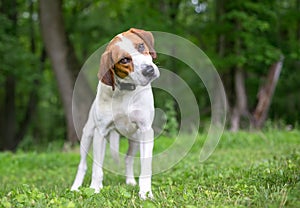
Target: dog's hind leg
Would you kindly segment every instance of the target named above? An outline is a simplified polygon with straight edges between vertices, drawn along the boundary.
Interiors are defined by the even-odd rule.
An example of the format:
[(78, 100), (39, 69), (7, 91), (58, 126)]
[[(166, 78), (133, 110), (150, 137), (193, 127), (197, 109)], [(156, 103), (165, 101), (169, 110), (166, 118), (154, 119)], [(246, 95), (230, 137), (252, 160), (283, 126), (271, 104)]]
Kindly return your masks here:
[(136, 181), (134, 177), (134, 167), (133, 169), (134, 163), (134, 157), (137, 152), (139, 148), (139, 143), (133, 140), (128, 139), (129, 144), (129, 148), (125, 159), (126, 167), (126, 184), (131, 185), (136, 185)]
[(105, 156), (106, 140), (97, 127), (95, 129), (93, 143), (93, 160), (92, 179), (91, 183), (90, 188), (93, 188), (95, 191), (95, 193), (99, 193), (100, 189), (104, 186), (102, 185), (103, 177), (103, 171), (102, 169), (104, 157)]

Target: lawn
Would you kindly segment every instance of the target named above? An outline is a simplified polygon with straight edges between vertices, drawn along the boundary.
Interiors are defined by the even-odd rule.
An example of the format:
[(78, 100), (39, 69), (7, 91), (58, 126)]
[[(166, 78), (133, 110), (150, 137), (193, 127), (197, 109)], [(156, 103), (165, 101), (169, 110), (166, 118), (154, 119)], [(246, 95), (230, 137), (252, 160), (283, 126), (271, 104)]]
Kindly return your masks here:
[[(218, 146), (210, 158), (203, 163), (199, 163), (199, 149), (205, 137), (200, 135), (190, 152), (181, 162), (168, 171), (153, 176), (153, 192), (155, 197), (153, 201), (147, 200), (142, 202), (138, 197), (138, 187), (125, 186), (124, 177), (105, 171), (104, 187), (99, 194), (93, 194), (92, 190), (88, 188), (91, 172), (89, 168), (83, 187), (79, 192), (71, 192), (69, 189), (74, 178), (79, 159), (78, 151), (62, 152), (56, 150), (23, 152), (19, 151), (15, 154), (8, 152), (0, 153), (0, 207), (300, 207), (300, 132), (295, 130), (287, 132), (275, 130), (251, 133), (247, 132), (230, 133), (225, 131)], [(161, 151), (169, 145), (172, 140), (167, 138), (158, 138), (155, 151)]]

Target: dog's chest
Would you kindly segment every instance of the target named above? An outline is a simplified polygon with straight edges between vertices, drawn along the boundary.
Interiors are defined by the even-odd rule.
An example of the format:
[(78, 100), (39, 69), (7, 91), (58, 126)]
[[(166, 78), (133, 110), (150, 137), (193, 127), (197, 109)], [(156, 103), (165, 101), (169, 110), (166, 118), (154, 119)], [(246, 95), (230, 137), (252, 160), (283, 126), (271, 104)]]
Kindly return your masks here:
[(99, 99), (99, 117), (102, 122), (101, 123), (102, 128), (111, 129), (116, 129), (120, 133), (125, 136), (129, 137), (135, 134), (138, 129), (143, 128), (147, 128), (152, 125), (154, 105), (153, 104), (153, 97), (152, 92), (150, 87), (149, 90), (138, 91), (134, 92), (116, 92), (112, 95), (101, 93)]

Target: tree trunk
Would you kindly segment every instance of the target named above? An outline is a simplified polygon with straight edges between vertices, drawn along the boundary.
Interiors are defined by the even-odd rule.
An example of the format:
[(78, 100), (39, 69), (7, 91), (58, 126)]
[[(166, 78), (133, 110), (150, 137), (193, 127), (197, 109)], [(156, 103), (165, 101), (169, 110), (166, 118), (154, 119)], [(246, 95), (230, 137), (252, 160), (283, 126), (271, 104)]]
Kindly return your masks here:
[[(298, 41), (300, 42), (300, 19), (298, 18), (297, 24), (297, 28), (296, 35)], [(296, 7), (298, 11), (299, 14), (300, 12), (300, 0), (297, 0), (296, 3)]]
[(264, 86), (261, 87), (258, 94), (258, 102), (255, 110), (253, 114), (253, 124), (252, 124), (254, 128), (258, 129), (262, 128), (267, 117), (267, 115), (271, 102), (274, 92), (276, 86), (280, 75), (284, 58), (282, 56), (279, 61), (272, 65), (270, 68), (268, 75), (267, 80)]
[(5, 149), (9, 150), (13, 149), (14, 142), (14, 138), (16, 133), (17, 123), (16, 118), (15, 97), (15, 92), (16, 84), (15, 77), (11, 75), (7, 75), (9, 76), (6, 78), (6, 82), (5, 89), (6, 87), (5, 106), (5, 112), (4, 110), (5, 116), (4, 133), (4, 138), (3, 149)]
[[(244, 70), (242, 66), (242, 63), (236, 63), (234, 78), (235, 99), (235, 105), (233, 109), (232, 108), (231, 123), (231, 131), (235, 132), (239, 130), (241, 117), (246, 117), (250, 114), (248, 112), (247, 101), (247, 97), (245, 83), (245, 75)], [(234, 44), (235, 54), (237, 57), (241, 56), (242, 45), (242, 41), (240, 36), (235, 40)], [(235, 25), (236, 32), (237, 31), (241, 31), (241, 24), (239, 20), (236, 20)]]
[(240, 127), (240, 120), (242, 116), (248, 116), (247, 102), (247, 98), (245, 86), (245, 76), (243, 70), (240, 68), (238, 68), (235, 73), (235, 89), (236, 99), (236, 103), (232, 111), (231, 120), (231, 131), (238, 131)]
[[(26, 107), (24, 119), (20, 121), (18, 126), (19, 126), (18, 130), (15, 135), (14, 138), (13, 142), (11, 143), (10, 150), (16, 150), (17, 147), (24, 137), (27, 131), (32, 119), (34, 116), (36, 109), (38, 101), (38, 93), (36, 89), (38, 89), (40, 85), (39, 79), (35, 79), (32, 84), (33, 84), (33, 86), (29, 94), (29, 99)], [(33, 0), (29, 0), (29, 12), (30, 16), (29, 21), (30, 21), (29, 25), (30, 29), (30, 51), (32, 54), (36, 54), (36, 38), (34, 24), (33, 16), (34, 12), (34, 4)], [(41, 74), (44, 69), (44, 65), (46, 57), (46, 53), (44, 49), (44, 47), (41, 51), (40, 56), (40, 65), (39, 70)]]
[(41, 31), (46, 50), (51, 62), (58, 85), (59, 91), (62, 101), (65, 114), (66, 121), (67, 127), (67, 136), (69, 141), (73, 144), (77, 141), (77, 137), (73, 122), (72, 109), (72, 97), (74, 81), (74, 77), (72, 73), (73, 69), (70, 63), (74, 63), (70, 59), (70, 50), (69, 48), (70, 44), (67, 37), (64, 25), (62, 11), (62, 4), (61, 0), (40, 0), (39, 5), (39, 14)]
[[(223, 33), (217, 33), (216, 40), (215, 50), (219, 57), (220, 58), (224, 58), (226, 55), (226, 46), (227, 42), (226, 35)], [(221, 25), (223, 24), (223, 20), (221, 17), (225, 14), (226, 10), (225, 6), (226, 2), (226, 0), (217, 0), (219, 1), (215, 1), (215, 20), (217, 25)], [(216, 105), (219, 106), (223, 105), (222, 97), (223, 96), (219, 94), (220, 92), (216, 89), (214, 93), (216, 101)], [(222, 77), (222, 81), (225, 86), (227, 85), (224, 90), (228, 92), (230, 89), (228, 86), (231, 80), (230, 81), (230, 76), (226, 76), (225, 72)], [(226, 101), (227, 109), (230, 105), (230, 100), (226, 98)], [(216, 119), (221, 122), (222, 118), (220, 117), (225, 116), (218, 113), (219, 117), (219, 118)], [(220, 109), (220, 107), (216, 107), (215, 109)]]
[[(215, 12), (216, 21), (217, 25), (222, 25), (223, 23), (221, 17), (224, 15), (225, 11), (225, 7), (226, 1), (224, 0), (217, 0), (219, 1), (215, 1), (216, 13)], [(225, 34), (222, 33), (217, 36), (217, 42), (216, 49), (217, 53), (220, 57), (224, 57), (225, 53), (226, 46), (225, 41)]]
[[(4, 138), (1, 139), (0, 146), (1, 149), (11, 150), (13, 146), (17, 127), (16, 108), (15, 102), (16, 92), (16, 77), (12, 74), (8, 73), (5, 79), (5, 90), (3, 106), (1, 110), (3, 113), (3, 118), (1, 122), (1, 134), (0, 136)], [(6, 33), (12, 36), (17, 36), (17, 4), (16, 0), (3, 0), (0, 5), (0, 9), (2, 14), (6, 15), (6, 16), (12, 23), (11, 27), (6, 27)]]
[[(40, 83), (39, 79), (35, 79), (33, 82), (33, 86), (34, 86), (29, 95), (29, 100), (25, 111), (25, 115), (23, 119), (20, 123), (19, 125), (20, 127), (15, 137), (14, 150), (20, 142), (24, 137), (28, 129), (30, 123), (35, 114), (39, 98), (38, 94), (39, 93), (35, 90), (40, 87)], [(46, 53), (44, 48), (43, 48), (40, 55), (39, 70), (42, 73), (45, 67)], [(31, 44), (31, 51), (34, 55), (36, 53), (35, 50), (35, 46)], [(33, 35), (30, 37), (32, 38), (35, 36)], [(31, 41), (32, 44), (35, 41)]]

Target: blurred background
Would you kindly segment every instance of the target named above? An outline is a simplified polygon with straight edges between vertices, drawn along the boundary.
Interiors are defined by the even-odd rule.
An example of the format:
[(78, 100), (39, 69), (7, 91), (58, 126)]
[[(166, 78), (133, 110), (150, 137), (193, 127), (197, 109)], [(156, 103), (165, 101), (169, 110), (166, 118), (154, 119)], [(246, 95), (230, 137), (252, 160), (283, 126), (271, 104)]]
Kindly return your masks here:
[[(0, 0), (0, 143), (0, 150), (32, 149), (35, 145), (46, 146), (55, 141), (61, 144), (68, 143), (72, 145), (76, 144), (78, 139), (74, 129), (71, 107), (72, 93), (76, 78), (83, 64), (94, 51), (107, 42), (115, 35), (132, 27), (153, 31), (163, 31), (178, 35), (191, 41), (203, 50), (213, 62), (223, 82), (228, 100), (228, 116), (226, 128), (231, 131), (261, 129), (270, 127), (288, 130), (298, 127), (300, 112), (300, 36), (300, 0), (202, 0), (154, 0), (150, 1), (136, 0), (81, 0)], [(210, 117), (210, 102), (204, 86), (185, 64), (175, 59), (161, 55), (156, 61), (158, 65), (173, 71), (184, 79), (193, 90), (197, 99), (202, 122), (199, 129), (204, 129)], [(165, 110), (167, 118), (164, 134), (172, 137), (176, 132), (180, 121), (177, 104), (172, 98), (159, 91), (155, 91), (156, 106)], [(88, 93), (84, 96), (95, 96)]]

